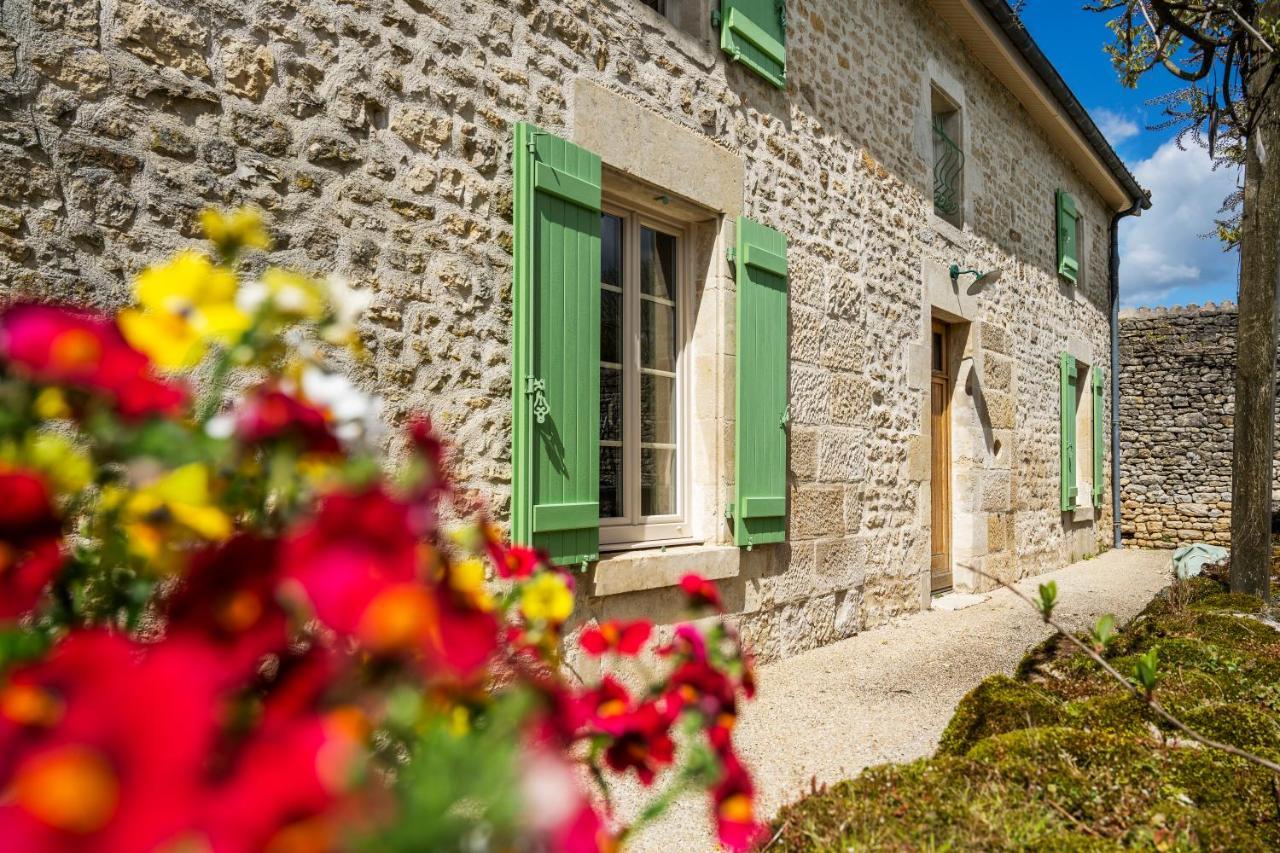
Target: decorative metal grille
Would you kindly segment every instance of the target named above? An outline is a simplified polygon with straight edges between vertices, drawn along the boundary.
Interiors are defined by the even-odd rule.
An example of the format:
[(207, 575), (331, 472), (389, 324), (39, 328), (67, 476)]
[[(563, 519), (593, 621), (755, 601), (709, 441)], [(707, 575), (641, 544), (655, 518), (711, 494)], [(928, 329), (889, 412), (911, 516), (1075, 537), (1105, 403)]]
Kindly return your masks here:
[(946, 133), (944, 116), (934, 115), (934, 187), (935, 209), (941, 216), (948, 217), (954, 216), (960, 211), (960, 186), (964, 160), (964, 153), (960, 148)]

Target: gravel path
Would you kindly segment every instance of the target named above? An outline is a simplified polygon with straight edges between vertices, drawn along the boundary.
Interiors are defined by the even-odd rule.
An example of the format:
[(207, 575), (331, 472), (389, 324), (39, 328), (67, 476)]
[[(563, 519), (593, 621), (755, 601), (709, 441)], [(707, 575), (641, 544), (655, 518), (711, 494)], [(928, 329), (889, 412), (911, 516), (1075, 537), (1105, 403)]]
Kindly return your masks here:
[[(814, 781), (820, 786), (852, 777), (868, 765), (909, 761), (932, 753), (959, 700), (986, 676), (1002, 672), (1011, 674), (1024, 653), (1050, 633), (1032, 610), (1006, 590), (998, 590), (972, 606), (952, 612), (935, 608), (832, 645), (761, 668), (758, 699), (743, 711), (737, 738), (742, 754), (757, 775), (760, 814), (772, 816), (782, 805), (803, 795)], [(1138, 612), (1168, 581), (1170, 551), (1109, 551), (1096, 558), (1020, 583), (1022, 590), (1034, 591), (1038, 583), (1056, 579), (1059, 589), (1058, 616), (1070, 627), (1083, 627), (1109, 611), (1122, 622)], [(633, 840), (633, 851), (714, 851), (704, 801), (679, 803), (666, 817)]]

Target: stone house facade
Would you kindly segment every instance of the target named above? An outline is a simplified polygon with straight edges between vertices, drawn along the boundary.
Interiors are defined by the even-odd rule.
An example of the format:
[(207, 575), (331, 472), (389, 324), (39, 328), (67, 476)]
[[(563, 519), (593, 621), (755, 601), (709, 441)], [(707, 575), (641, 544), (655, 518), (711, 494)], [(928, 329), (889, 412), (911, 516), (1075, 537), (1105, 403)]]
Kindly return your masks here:
[[(1125, 542), (1137, 547), (1166, 548), (1197, 542), (1231, 546), (1232, 461), (1238, 308), (1231, 302), (1170, 308), (1138, 309), (1123, 312), (1120, 321), (1121, 374), (1122, 532)], [(1280, 504), (1280, 467), (1277, 463), (1272, 504)]]
[[(377, 294), (362, 331), (372, 359), (351, 369), (386, 399), (392, 421), (428, 409), (455, 443), (455, 470), (466, 492), (504, 521), (528, 512), (530, 468), (596, 472), (600, 493), (528, 516), (529, 529), (574, 525), (592, 501), (603, 517), (578, 590), (588, 618), (678, 617), (677, 578), (693, 569), (713, 578), (762, 659), (799, 653), (927, 606), (935, 587), (983, 588), (976, 571), (1008, 579), (1044, 572), (1101, 549), (1110, 538), (1108, 395), (1088, 391), (1109, 362), (1109, 223), (1142, 193), (999, 0), (187, 0), (6, 0), (0, 8), (0, 273), (5, 292), (118, 305), (139, 268), (192, 241), (201, 208), (252, 203), (265, 211), (277, 245), (270, 262), (341, 275)], [(604, 312), (557, 329), (524, 315), (555, 271), (594, 276), (597, 245), (601, 268), (585, 304)], [(525, 333), (572, 349), (581, 381), (534, 390), (516, 369)], [(749, 282), (767, 297), (745, 336), (737, 298)], [(546, 193), (594, 213), (562, 221), (535, 205)], [(563, 445), (568, 410), (599, 431)], [(537, 228), (575, 228), (553, 258)], [(750, 542), (750, 511), (774, 518), (772, 531)], [(738, 495), (747, 478), (777, 485), (777, 494)], [(776, 433), (745, 440), (739, 428), (763, 425)], [(1067, 423), (1077, 439), (1064, 468)], [(534, 156), (521, 168), (520, 133)], [(1078, 385), (1065, 388), (1067, 355)], [(778, 339), (783, 357), (761, 355)]]

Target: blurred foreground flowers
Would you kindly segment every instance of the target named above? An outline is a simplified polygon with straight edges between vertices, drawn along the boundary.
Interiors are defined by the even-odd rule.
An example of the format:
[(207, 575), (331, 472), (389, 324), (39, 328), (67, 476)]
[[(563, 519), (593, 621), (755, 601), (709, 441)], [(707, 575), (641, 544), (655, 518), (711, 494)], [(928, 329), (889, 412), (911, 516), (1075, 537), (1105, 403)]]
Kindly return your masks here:
[[(445, 527), (458, 513), (445, 472), (443, 444), (424, 418), (411, 423), (399, 473), (387, 478), (376, 454), (378, 406), (317, 355), (327, 346), (359, 347), (353, 324), (369, 298), (345, 285), (272, 268), (250, 282), (236, 271), (240, 252), (269, 245), (257, 215), (241, 211), (202, 219), (215, 254), (187, 252), (138, 276), (134, 304), (114, 317), (75, 308), (19, 303), (0, 312), (0, 840), (13, 850), (611, 850), (634, 832), (611, 813), (610, 783), (629, 773), (656, 792), (639, 820), (652, 820), (676, 795), (704, 790), (722, 844), (744, 850), (759, 839), (751, 779), (734, 753), (732, 736), (739, 698), (754, 692), (750, 666), (710, 584), (691, 575), (682, 586), (701, 627), (679, 626), (672, 641), (654, 649), (660, 673), (637, 664), (631, 688), (612, 676), (585, 686), (561, 675), (564, 632), (573, 610), (573, 579), (529, 550), (507, 545), (484, 519)], [(583, 653), (625, 660), (653, 647), (650, 624), (607, 622), (581, 632)], [(225, 406), (228, 379), (240, 371), (262, 378)]]

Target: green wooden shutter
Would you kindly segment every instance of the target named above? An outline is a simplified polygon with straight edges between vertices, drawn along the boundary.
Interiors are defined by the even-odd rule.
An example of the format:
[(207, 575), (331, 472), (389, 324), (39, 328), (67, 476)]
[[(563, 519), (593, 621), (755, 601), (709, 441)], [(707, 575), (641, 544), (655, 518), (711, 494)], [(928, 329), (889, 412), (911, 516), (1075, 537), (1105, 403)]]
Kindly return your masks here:
[(1096, 368), (1091, 371), (1093, 376), (1092, 391), (1092, 425), (1093, 503), (1095, 507), (1101, 507), (1104, 493), (1104, 465), (1105, 447), (1104, 416), (1104, 376), (1101, 370)]
[(741, 216), (737, 223), (737, 241), (735, 255), (737, 292), (736, 329), (737, 341), (735, 435), (735, 500), (733, 510), (735, 543), (741, 547), (780, 542), (786, 540), (786, 487), (788, 407), (788, 302), (787, 243), (785, 235)]
[(530, 125), (520, 122), (516, 128), (514, 159), (513, 422), (512, 539), (516, 542), (544, 549), (558, 565), (574, 565), (599, 558), (599, 405), (601, 216), (601, 161), (597, 156)]
[(786, 88), (786, 13), (785, 0), (721, 0), (721, 47), (733, 60), (742, 64), (779, 88)]
[(1077, 282), (1080, 268), (1079, 249), (1079, 213), (1073, 197), (1059, 189), (1056, 196), (1057, 204), (1057, 232), (1058, 270), (1060, 275), (1073, 283)]
[(1061, 510), (1066, 511), (1073, 511), (1077, 503), (1076, 411), (1077, 404), (1076, 393), (1077, 364), (1074, 357), (1064, 352), (1060, 357), (1060, 398), (1061, 418), (1060, 426), (1061, 472), (1060, 476), (1061, 492)]

